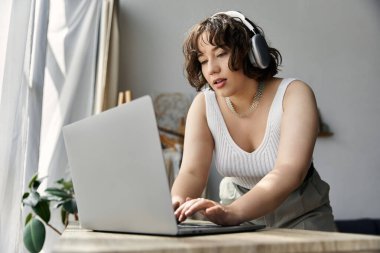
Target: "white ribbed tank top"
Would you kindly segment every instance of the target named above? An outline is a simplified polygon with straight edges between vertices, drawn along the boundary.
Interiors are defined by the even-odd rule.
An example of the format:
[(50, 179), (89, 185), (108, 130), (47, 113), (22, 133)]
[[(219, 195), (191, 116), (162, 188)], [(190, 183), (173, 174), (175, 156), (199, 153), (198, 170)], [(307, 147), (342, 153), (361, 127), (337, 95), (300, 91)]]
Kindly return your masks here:
[(249, 153), (240, 148), (233, 140), (228, 130), (218, 104), (214, 91), (208, 89), (204, 91), (206, 103), (206, 114), (208, 125), (214, 139), (215, 146), (214, 151), (214, 159), (216, 168), (221, 175), (227, 177), (231, 177), (233, 182), (243, 187), (250, 189), (254, 187), (263, 177), (273, 169), (276, 161), (280, 137), (280, 127), (283, 110), (282, 105), (283, 98), (287, 87), (295, 78), (288, 78), (282, 80), (277, 90), (269, 111), (264, 137), (261, 144), (253, 152)]

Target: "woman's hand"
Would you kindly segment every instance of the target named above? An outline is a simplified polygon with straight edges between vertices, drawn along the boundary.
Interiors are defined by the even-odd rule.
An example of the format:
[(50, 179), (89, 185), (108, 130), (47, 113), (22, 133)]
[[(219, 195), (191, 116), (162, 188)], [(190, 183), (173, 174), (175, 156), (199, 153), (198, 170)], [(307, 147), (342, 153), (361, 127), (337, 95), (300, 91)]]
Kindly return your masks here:
[(200, 198), (195, 199), (187, 198), (185, 202), (176, 209), (175, 214), (176, 217), (179, 222), (182, 222), (197, 212), (201, 213), (204, 216), (210, 221), (216, 224), (225, 226), (232, 225), (238, 225), (242, 222), (239, 218), (238, 213), (233, 209), (231, 205), (227, 206), (224, 206), (218, 203), (208, 199)]
[[(172, 197), (172, 206), (175, 212), (185, 201), (183, 198), (177, 196), (173, 196), (175, 197)], [(178, 218), (177, 219), (178, 221)]]

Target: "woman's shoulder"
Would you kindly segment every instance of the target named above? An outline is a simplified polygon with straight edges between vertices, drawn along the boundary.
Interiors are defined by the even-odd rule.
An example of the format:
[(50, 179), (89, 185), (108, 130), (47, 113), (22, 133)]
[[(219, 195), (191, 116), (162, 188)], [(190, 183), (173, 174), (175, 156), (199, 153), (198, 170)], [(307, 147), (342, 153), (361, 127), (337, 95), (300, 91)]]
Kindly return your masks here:
[(297, 79), (294, 79), (287, 85), (286, 90), (284, 96), (283, 104), (284, 106), (287, 104), (291, 103), (302, 104), (306, 105), (308, 103), (316, 103), (315, 100), (315, 96), (313, 90), (310, 85), (305, 82), (305, 81)]
[[(285, 80), (289, 80), (289, 85), (287, 86), (291, 87), (297, 87), (299, 89), (303, 89), (312, 90), (310, 85), (304, 81), (300, 79), (294, 78), (288, 78), (286, 79), (282, 79)], [(296, 88), (292, 88), (294, 89)]]
[(215, 92), (211, 89), (207, 88), (209, 89), (205, 89), (200, 92), (197, 93), (193, 101), (193, 104), (200, 106), (204, 108), (205, 108), (207, 101), (209, 101), (215, 98), (216, 97)]
[(198, 92), (195, 96), (193, 102), (193, 103), (200, 104), (198, 103), (204, 104), (205, 102), (205, 95), (206, 97), (205, 91), (201, 91), (203, 92)]
[(206, 100), (204, 92), (198, 92), (195, 96), (189, 110), (189, 112), (191, 111), (195, 111), (195, 112), (204, 114), (205, 113), (206, 103), (205, 99)]
[(301, 89), (312, 90), (311, 86), (304, 81), (300, 79), (296, 78), (289, 78), (277, 77), (273, 77), (269, 83), (273, 85), (275, 87), (281, 88), (281, 87), (286, 89), (286, 92), (290, 87), (290, 90), (299, 89)]
[(314, 93), (310, 85), (303, 81), (303, 80), (298, 79), (294, 79), (290, 81), (286, 89), (285, 96), (285, 97), (288, 96), (297, 95), (310, 96), (310, 95), (314, 96)]

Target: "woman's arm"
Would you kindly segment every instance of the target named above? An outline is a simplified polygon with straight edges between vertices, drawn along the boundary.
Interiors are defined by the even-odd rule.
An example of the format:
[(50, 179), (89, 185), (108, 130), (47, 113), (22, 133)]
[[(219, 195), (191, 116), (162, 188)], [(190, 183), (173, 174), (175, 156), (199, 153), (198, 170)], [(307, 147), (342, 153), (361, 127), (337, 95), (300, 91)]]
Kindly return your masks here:
[(310, 163), (318, 131), (318, 112), (314, 94), (310, 88), (304, 83), (300, 81), (295, 81), (289, 85), (284, 97), (283, 106), (284, 111), (281, 126), (281, 134), (277, 160), (274, 169), (269, 173), (250, 191), (247, 194), (231, 204), (231, 208), (237, 211), (241, 220), (251, 220), (264, 215), (274, 210), (297, 188), (301, 185), (307, 173)]
[(178, 175), (172, 187), (172, 200), (174, 209), (176, 209), (186, 201), (186, 198), (196, 198), (200, 196), (207, 182), (212, 156), (214, 145), (213, 139), (211, 133), (207, 124), (205, 108), (205, 99), (204, 94), (200, 93), (195, 98), (189, 110), (186, 122), (186, 126), (183, 157), (181, 167)]
[(300, 81), (295, 81), (288, 86), (283, 103), (283, 113), (281, 125), (281, 134), (277, 160), (272, 171), (265, 176), (254, 188), (228, 206), (223, 206), (213, 201), (201, 199), (192, 200), (192, 202), (184, 206), (180, 212), (186, 216), (189, 216), (198, 211), (202, 211), (205, 216), (214, 222), (223, 225), (233, 225), (258, 218), (274, 210), (297, 188), (301, 185), (307, 173), (310, 163), (318, 131), (318, 115), (316, 103), (314, 95), (311, 89), (304, 83)]

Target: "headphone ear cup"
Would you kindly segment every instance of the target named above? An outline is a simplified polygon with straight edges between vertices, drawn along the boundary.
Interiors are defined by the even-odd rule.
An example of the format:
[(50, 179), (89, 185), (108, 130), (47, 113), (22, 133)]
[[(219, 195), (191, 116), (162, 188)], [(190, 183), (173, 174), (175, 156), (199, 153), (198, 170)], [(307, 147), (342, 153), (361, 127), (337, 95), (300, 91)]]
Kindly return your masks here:
[(265, 39), (261, 34), (256, 34), (252, 37), (251, 42), (251, 46), (252, 46), (251, 50), (248, 54), (250, 60), (253, 65), (253, 66), (257, 67), (261, 69), (264, 69), (268, 67), (270, 62), (270, 58), (269, 49)]
[(254, 56), (253, 49), (251, 48), (248, 53), (249, 59), (251, 63), (254, 67), (258, 67), (258, 66), (257, 64)]

